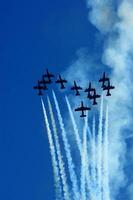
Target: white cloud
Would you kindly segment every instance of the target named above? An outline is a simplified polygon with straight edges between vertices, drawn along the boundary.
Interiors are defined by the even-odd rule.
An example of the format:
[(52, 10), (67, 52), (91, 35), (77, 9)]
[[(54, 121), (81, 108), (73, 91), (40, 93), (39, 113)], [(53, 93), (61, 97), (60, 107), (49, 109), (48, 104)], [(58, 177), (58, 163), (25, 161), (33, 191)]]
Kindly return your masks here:
[[(106, 33), (105, 42), (105, 48), (101, 59), (104, 64), (112, 71), (111, 76), (112, 76), (111, 80), (116, 88), (113, 92), (112, 97), (108, 101), (109, 105), (110, 119), (110, 150), (109, 154), (110, 162), (110, 179), (112, 195), (112, 199), (115, 199), (120, 187), (124, 186), (126, 183), (127, 177), (125, 177), (124, 171), (126, 148), (126, 144), (124, 138), (122, 134), (125, 129), (131, 128), (130, 126), (132, 122), (132, 110), (131, 110), (133, 101), (132, 100), (133, 89), (132, 74), (133, 69), (132, 68), (133, 58), (132, 60), (133, 50), (133, 7), (132, 0), (125, 0), (121, 1), (116, 10), (113, 6), (113, 1), (101, 0), (89, 0), (87, 5), (92, 8), (89, 14), (89, 18), (92, 24), (96, 26), (101, 32), (102, 35)], [(95, 74), (101, 72), (101, 66), (97, 67), (97, 66), (85, 53), (80, 53), (78, 58), (68, 69), (66, 73), (67, 78), (79, 80), (81, 84), (85, 85), (86, 81), (94, 79), (95, 81)], [(133, 185), (129, 189), (129, 193), (133, 194), (132, 193)]]
[(116, 20), (116, 17), (113, 5), (113, 1), (111, 0), (110, 1), (106, 0), (94, 0), (92, 1), (87, 1), (87, 6), (92, 10), (89, 13), (89, 19), (93, 25), (94, 24), (102, 33), (106, 33), (110, 32), (110, 28), (111, 30)]

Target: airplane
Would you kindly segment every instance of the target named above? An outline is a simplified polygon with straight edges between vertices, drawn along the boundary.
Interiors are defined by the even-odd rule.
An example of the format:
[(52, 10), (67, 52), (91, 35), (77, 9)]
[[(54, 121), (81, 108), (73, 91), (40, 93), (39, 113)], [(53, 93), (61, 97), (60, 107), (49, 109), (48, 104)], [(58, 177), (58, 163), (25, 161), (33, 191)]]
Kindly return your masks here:
[(85, 111), (90, 110), (92, 109), (88, 107), (86, 107), (83, 105), (83, 101), (81, 101), (81, 106), (75, 109), (75, 111), (81, 111), (83, 113), (79, 116), (82, 117), (86, 117), (86, 115), (84, 113)]
[(38, 85), (33, 87), (33, 89), (38, 90), (39, 94), (38, 92), (38, 95), (41, 96), (43, 95), (42, 90), (46, 90), (45, 89), (43, 86), (42, 87), (40, 81), (38, 79)]
[(107, 92), (106, 96), (111, 96), (110, 90), (116, 88), (114, 86), (110, 85), (110, 80), (108, 80), (108, 85), (103, 88), (103, 90), (107, 90)]
[(42, 76), (42, 81), (41, 79), (40, 83), (43, 84), (44, 88), (47, 89), (48, 89), (46, 85), (47, 84), (51, 83), (48, 81), (50, 80), (45, 80), (45, 76), (43, 74)]
[(61, 85), (61, 89), (64, 89), (65, 88), (64, 83), (67, 83), (67, 80), (61, 78), (61, 75), (59, 73), (59, 79), (56, 80), (56, 83), (60, 83)]
[(53, 74), (48, 71), (48, 68), (46, 71), (46, 74), (43, 74), (45, 75), (43, 76), (48, 78), (48, 83), (52, 83), (51, 77), (52, 78), (55, 76)]
[(101, 97), (99, 96), (101, 95), (96, 94), (96, 89), (91, 87), (91, 83), (90, 81), (89, 86), (86, 90), (85, 88), (85, 92), (89, 92), (88, 93), (87, 99), (88, 98), (91, 100), (93, 100), (93, 105), (96, 105), (97, 104), (96, 99)]
[(70, 90), (75, 90), (76, 92), (76, 96), (79, 96), (80, 95), (79, 90), (82, 90), (82, 87), (78, 86), (77, 85), (75, 80), (74, 82), (74, 86), (70, 88), (72, 89)]
[(105, 83), (107, 81), (109, 81), (109, 77), (108, 79), (106, 76), (104, 71), (103, 76), (100, 80), (99, 78), (99, 82), (102, 82), (102, 86), (100, 87), (104, 88), (106, 86)]
[(96, 89), (94, 92), (94, 95), (89, 98), (92, 100), (93, 100), (93, 105), (97, 105), (96, 99), (102, 97), (100, 95), (96, 94)]
[(91, 81), (89, 84), (89, 87), (85, 89), (85, 92), (88, 92), (88, 94), (87, 98), (90, 98), (91, 94), (94, 94), (91, 92), (95, 92), (95, 89), (91, 87)]

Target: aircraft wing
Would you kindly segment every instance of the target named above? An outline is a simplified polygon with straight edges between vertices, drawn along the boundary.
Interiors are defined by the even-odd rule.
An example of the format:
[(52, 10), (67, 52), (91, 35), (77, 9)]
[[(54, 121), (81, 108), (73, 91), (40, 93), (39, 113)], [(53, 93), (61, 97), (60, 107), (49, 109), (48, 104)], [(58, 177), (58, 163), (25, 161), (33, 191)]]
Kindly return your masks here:
[(56, 83), (61, 83), (61, 81), (60, 80), (56, 80)]
[(48, 74), (52, 77), (54, 77), (54, 74), (50, 73)]
[(103, 80), (104, 79), (99, 79), (99, 82), (102, 82)]
[(56, 80), (56, 83), (67, 83), (67, 81), (65, 80)]
[(71, 87), (71, 90), (74, 90), (75, 88), (76, 87)]
[(86, 88), (84, 92), (89, 92), (89, 91), (88, 87), (87, 90)]
[(90, 110), (92, 108), (86, 107), (84, 107), (83, 110)]
[(79, 107), (74, 110), (76, 111), (83, 111), (83, 108), (81, 107)]
[(115, 89), (115, 86), (111, 86), (111, 89)]

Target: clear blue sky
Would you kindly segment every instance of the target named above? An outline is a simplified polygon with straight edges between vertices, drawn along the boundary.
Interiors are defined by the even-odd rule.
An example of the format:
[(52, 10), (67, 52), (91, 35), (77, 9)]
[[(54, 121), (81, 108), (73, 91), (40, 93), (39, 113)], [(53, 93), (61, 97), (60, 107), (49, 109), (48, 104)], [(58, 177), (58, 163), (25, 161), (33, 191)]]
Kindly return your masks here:
[(44, 132), (42, 120), (43, 121), (40, 100), (33, 90), (32, 88), (36, 81), (41, 75), (43, 71), (46, 67), (56, 73), (64, 71), (65, 67), (69, 64), (75, 55), (75, 52), (82, 47), (89, 47), (90, 54), (97, 47), (94, 43), (94, 35), (95, 29), (88, 23), (86, 6), (84, 1), (78, 0), (69, 1), (65, 0), (52, 1), (46, 0), (40, 0), (36, 1), (26, 0), (20, 1), (14, 0), (12, 1), (6, 0), (0, 2), (0, 89), (1, 93), (0, 104), (0, 199), (5, 200), (42, 200), (46, 199), (49, 200), (54, 199), (53, 177), (51, 165), (47, 136)]

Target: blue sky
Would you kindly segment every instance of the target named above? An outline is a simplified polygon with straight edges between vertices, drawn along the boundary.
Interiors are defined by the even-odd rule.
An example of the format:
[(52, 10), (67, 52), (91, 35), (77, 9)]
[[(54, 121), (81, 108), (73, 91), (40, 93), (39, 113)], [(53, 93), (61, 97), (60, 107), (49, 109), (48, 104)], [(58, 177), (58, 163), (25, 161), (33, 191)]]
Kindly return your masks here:
[(40, 100), (32, 88), (38, 78), (42, 74), (46, 67), (56, 73), (63, 71), (65, 67), (69, 64), (75, 55), (75, 53), (79, 48), (89, 46), (90, 53), (95, 48), (94, 41), (94, 36), (95, 28), (88, 24), (87, 15), (87, 11), (85, 3), (79, 0), (69, 1), (53, 1), (43, 0), (35, 1), (1, 1), (0, 10), (0, 23), (1, 27), (0, 36), (0, 51), (1, 57), (0, 62), (1, 68), (0, 88), (1, 92), (0, 107), (1, 116), (0, 119), (0, 150), (1, 154), (0, 175), (0, 198), (4, 200), (30, 199), (34, 200), (53, 199), (54, 192), (53, 185), (53, 178), (47, 136), (44, 132), (42, 120), (43, 121)]
[(0, 67), (1, 72), (0, 85), (1, 96), (0, 101), (0, 149), (0, 156), (1, 160), (0, 169), (0, 199), (5, 200), (19, 200), (24, 199), (41, 200), (45, 199), (50, 200), (54, 199), (53, 177), (47, 136), (44, 131), (43, 118), (40, 99), (32, 88), (36, 81), (47, 67), (55, 73), (64, 72), (73, 60), (77, 60), (76, 51), (82, 48), (86, 48), (90, 57), (94, 55), (97, 60), (101, 57), (103, 46), (102, 44), (104, 36), (98, 37), (99, 33), (97, 29), (88, 21), (88, 10), (85, 1), (78, 0), (68, 1), (41, 0), (37, 1), (10, 1), (6, 1), (1, 1), (0, 8)]

